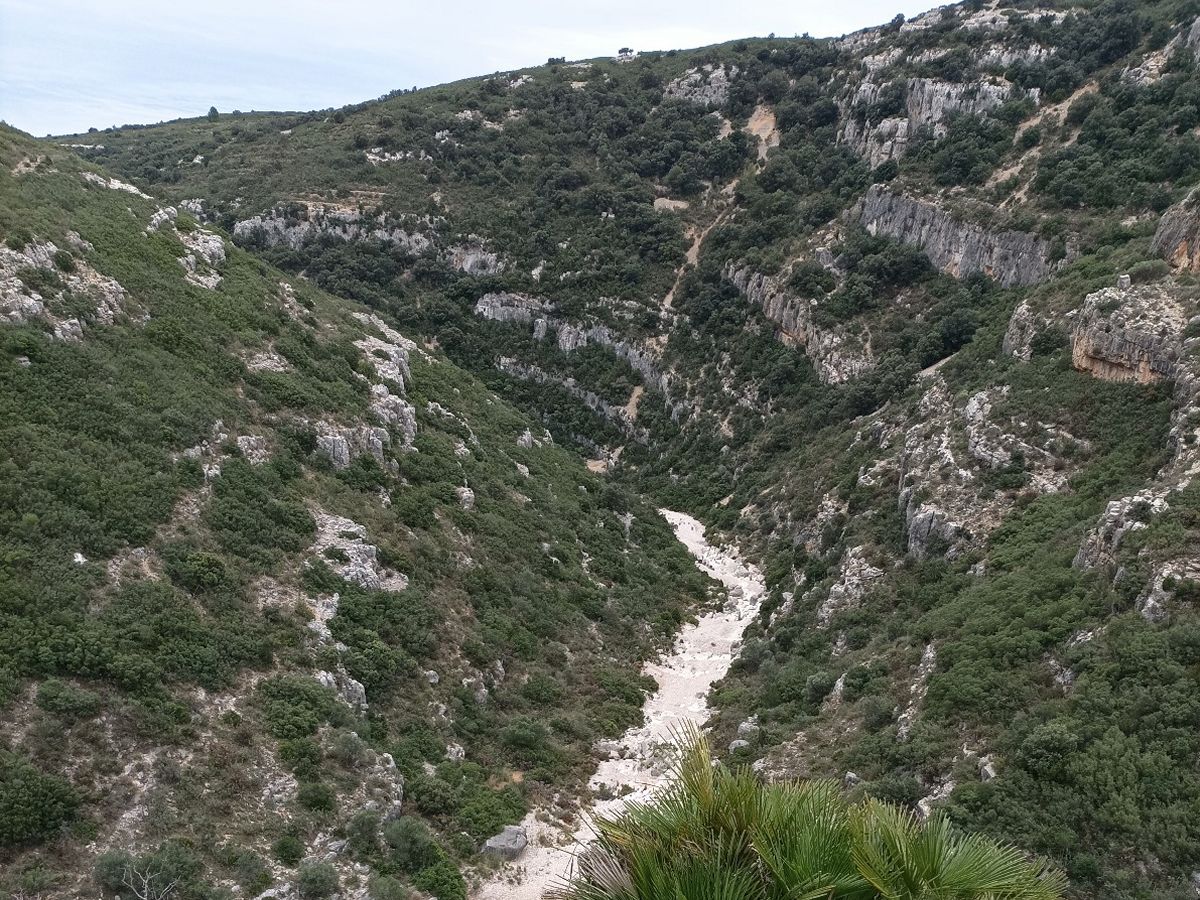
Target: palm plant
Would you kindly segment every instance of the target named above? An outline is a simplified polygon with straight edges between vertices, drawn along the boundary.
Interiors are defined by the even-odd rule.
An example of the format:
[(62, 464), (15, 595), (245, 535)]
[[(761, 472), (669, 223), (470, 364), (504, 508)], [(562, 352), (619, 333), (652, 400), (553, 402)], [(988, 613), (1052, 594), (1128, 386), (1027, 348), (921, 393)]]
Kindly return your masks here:
[(731, 769), (713, 762), (710, 745), (694, 730), (684, 736), (670, 785), (648, 804), (632, 804), (616, 816), (597, 821), (597, 840), (579, 854), (572, 881), (548, 895), (563, 900), (876, 900), (1058, 900), (1067, 886), (1064, 877), (1041, 860), (1031, 860), (1019, 851), (977, 835), (958, 832), (940, 815), (924, 821), (910, 812), (874, 800), (851, 804), (834, 781), (762, 783), (748, 769)]

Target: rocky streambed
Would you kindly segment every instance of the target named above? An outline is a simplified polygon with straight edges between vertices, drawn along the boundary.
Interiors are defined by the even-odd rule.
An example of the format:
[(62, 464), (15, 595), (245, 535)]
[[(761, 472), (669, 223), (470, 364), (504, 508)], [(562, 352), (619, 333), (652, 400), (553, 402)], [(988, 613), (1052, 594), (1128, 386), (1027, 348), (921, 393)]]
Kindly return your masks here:
[[(741, 559), (735, 548), (713, 546), (705, 540), (703, 524), (691, 516), (667, 510), (659, 510), (694, 557), (699, 568), (725, 586), (730, 597), (723, 608), (704, 614), (681, 630), (671, 651), (658, 661), (645, 665), (644, 672), (656, 680), (659, 689), (644, 702), (644, 724), (625, 733), (620, 740), (604, 743), (600, 749), (607, 754), (588, 785), (602, 799), (593, 804), (576, 830), (567, 830), (552, 821), (541, 821), (541, 810), (533, 810), (521, 825), (527, 844), (512, 863), (472, 894), (478, 900), (539, 900), (547, 889), (563, 883), (571, 874), (575, 853), (592, 837), (592, 816), (614, 814), (630, 802), (643, 801), (666, 782), (673, 733), (683, 725), (702, 725), (710, 714), (706, 698), (713, 683), (728, 671), (745, 628), (766, 596), (763, 576), (756, 566)], [(521, 831), (513, 827), (503, 841), (509, 854), (522, 844)]]

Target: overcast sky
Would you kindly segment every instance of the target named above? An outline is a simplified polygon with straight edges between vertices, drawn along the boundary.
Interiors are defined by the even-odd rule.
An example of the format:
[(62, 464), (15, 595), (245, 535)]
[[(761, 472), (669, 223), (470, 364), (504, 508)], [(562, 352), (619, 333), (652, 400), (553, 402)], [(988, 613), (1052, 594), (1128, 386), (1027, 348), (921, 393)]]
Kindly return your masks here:
[(590, 0), (476, 0), (472, 2), (373, 0), (0, 0), (0, 119), (36, 135), (65, 133), (118, 124), (145, 123), (202, 114), (212, 105), (223, 111), (322, 109), (373, 98), (396, 88), (437, 84), (470, 76), (540, 64), (550, 57), (585, 58), (614, 54), (620, 46), (647, 49), (689, 48), (746, 36), (836, 35), (888, 21), (899, 11), (911, 17), (939, 0)]

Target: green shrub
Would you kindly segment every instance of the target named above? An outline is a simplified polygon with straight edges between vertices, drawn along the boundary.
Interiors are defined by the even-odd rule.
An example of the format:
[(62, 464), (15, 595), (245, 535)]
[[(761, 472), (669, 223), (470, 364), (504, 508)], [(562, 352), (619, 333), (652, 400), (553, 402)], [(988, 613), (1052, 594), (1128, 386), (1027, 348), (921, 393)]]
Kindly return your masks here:
[(370, 879), (368, 885), (368, 895), (371, 900), (410, 900), (411, 892), (400, 882), (393, 878), (386, 875), (373, 874)]
[(75, 686), (55, 678), (51, 678), (39, 685), (36, 696), (36, 703), (40, 708), (70, 721), (75, 721), (91, 718), (98, 714), (101, 704), (99, 696), (92, 692)]
[(422, 870), (413, 877), (413, 883), (416, 887), (433, 895), (438, 900), (466, 900), (466, 885), (458, 869), (449, 858), (442, 856), (438, 861)]
[(272, 846), (272, 851), (276, 859), (288, 866), (294, 866), (300, 862), (305, 852), (305, 845), (300, 838), (292, 834), (285, 834), (276, 839)]
[(402, 816), (384, 825), (383, 838), (391, 851), (390, 856), (393, 863), (402, 871), (411, 874), (421, 870), (435, 863), (438, 857), (438, 848), (428, 829), (422, 821), (412, 816)]
[(323, 900), (332, 896), (339, 889), (339, 880), (336, 869), (331, 864), (320, 862), (304, 863), (299, 869), (296, 878), (296, 885), (299, 896), (304, 900)]
[(303, 808), (316, 812), (332, 812), (336, 807), (336, 795), (332, 788), (320, 782), (314, 781), (307, 781), (300, 783), (297, 794), (297, 801)]
[(0, 847), (39, 842), (54, 836), (73, 818), (81, 800), (69, 783), (59, 777), (42, 773), (27, 760), (11, 752), (0, 751)]

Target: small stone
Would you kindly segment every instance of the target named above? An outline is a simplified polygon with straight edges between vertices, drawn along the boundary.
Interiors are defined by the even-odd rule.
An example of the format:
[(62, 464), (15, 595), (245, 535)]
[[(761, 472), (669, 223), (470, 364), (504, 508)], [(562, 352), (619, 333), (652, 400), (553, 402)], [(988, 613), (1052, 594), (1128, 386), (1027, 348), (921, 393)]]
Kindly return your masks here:
[(760, 726), (752, 718), (746, 720), (739, 724), (737, 731), (738, 736), (743, 738), (755, 735), (760, 731)]
[(73, 555), (73, 562), (78, 565), (82, 565), (87, 563), (87, 558), (83, 554), (79, 552), (75, 552)]
[(1131, 276), (1128, 274), (1122, 274), (1118, 276), (1117, 283), (1117, 288), (1121, 290), (1127, 290), (1132, 286)]
[(426, 670), (424, 673), (425, 678), (430, 685), (437, 685), (440, 681), (440, 676), (435, 670)]
[(749, 747), (750, 745), (749, 741), (742, 739), (736, 739), (729, 744), (729, 752), (734, 752)]

